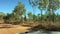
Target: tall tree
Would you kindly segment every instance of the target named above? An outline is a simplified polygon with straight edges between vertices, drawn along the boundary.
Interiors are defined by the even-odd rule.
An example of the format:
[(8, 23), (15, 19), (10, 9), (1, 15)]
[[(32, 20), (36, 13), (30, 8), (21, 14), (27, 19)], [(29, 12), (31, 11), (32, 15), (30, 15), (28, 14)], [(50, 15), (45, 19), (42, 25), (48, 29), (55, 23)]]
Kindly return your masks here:
[(48, 6), (47, 11), (49, 12), (49, 16), (51, 13), (52, 18), (51, 16), (53, 23), (55, 19), (54, 16), (55, 18), (54, 14), (55, 15), (54, 13), (59, 7), (60, 9), (59, 5), (60, 7), (59, 3), (60, 5), (60, 1), (58, 0), (48, 0)]
[(29, 21), (32, 21), (33, 20), (33, 16), (32, 12), (29, 12), (28, 15)]
[(41, 12), (40, 11), (41, 15), (41, 22), (42, 20), (42, 12), (46, 7), (47, 2), (46, 1), (48, 0), (29, 0), (29, 3), (34, 6), (37, 6), (38, 8)]
[[(58, 0), (29, 0), (29, 2), (33, 5), (38, 6), (41, 11), (41, 18), (42, 16), (42, 10), (44, 10), (44, 8), (47, 12), (49, 16), (48, 15), (49, 20), (50, 22), (50, 19), (51, 15), (50, 17), (51, 13), (53, 16), (51, 17), (54, 17), (54, 11), (56, 11), (60, 6), (60, 1)], [(54, 18), (51, 20), (54, 21)], [(34, 2), (31, 2), (32, 1)]]
[(15, 7), (13, 12), (16, 16), (17, 19), (21, 19), (22, 17), (22, 15), (26, 15), (26, 11), (25, 6), (23, 3), (19, 2), (17, 6)]
[(13, 24), (17, 24), (21, 21), (23, 20), (23, 16), (22, 15), (26, 16), (26, 12), (25, 5), (19, 1), (17, 6), (16, 6), (11, 14), (7, 14), (7, 16), (5, 16), (4, 20), (5, 18), (5, 22), (7, 22), (11, 23), (12, 21)]

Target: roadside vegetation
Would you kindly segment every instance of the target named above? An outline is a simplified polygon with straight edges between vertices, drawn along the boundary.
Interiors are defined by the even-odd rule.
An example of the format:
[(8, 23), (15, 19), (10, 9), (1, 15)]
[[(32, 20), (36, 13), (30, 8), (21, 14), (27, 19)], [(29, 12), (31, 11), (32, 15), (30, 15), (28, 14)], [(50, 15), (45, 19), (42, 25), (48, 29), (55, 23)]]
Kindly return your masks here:
[[(0, 22), (3, 23), (9, 24), (18, 25), (28, 26), (32, 27), (37, 26), (39, 25), (42, 29), (45, 28), (46, 30), (51, 29), (52, 29), (52, 30), (56, 28), (57, 29), (59, 30), (60, 28), (60, 14), (54, 12), (56, 12), (59, 8), (60, 10), (60, 1), (58, 0), (28, 0), (29, 4), (32, 6), (33, 10), (34, 13), (30, 12), (28, 14), (26, 13), (26, 9), (24, 3), (23, 3), (19, 1), (17, 6), (16, 6), (12, 12), (13, 13), (8, 14), (10, 13), (6, 14), (5, 14), (1, 12), (0, 13)], [(34, 8), (38, 8), (40, 11), (40, 13), (36, 15), (35, 12)], [(43, 12), (44, 11), (47, 13), (43, 14)], [(38, 26), (37, 28), (39, 28)], [(37, 12), (38, 12), (38, 11), (37, 10)]]

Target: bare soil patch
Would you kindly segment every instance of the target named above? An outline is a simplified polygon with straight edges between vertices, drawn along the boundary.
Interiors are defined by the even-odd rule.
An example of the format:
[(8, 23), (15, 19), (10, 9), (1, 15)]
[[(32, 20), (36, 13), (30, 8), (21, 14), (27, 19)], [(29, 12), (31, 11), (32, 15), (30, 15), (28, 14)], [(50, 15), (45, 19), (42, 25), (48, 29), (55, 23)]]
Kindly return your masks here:
[[(5, 26), (7, 28), (0, 28), (0, 34), (17, 34), (17, 33), (29, 31), (30, 30), (26, 30), (30, 28), (31, 27), (26, 27), (18, 25), (11, 25), (15, 27), (8, 28)], [(6, 23), (6, 25), (7, 25), (7, 24)], [(2, 24), (2, 26), (3, 26), (3, 25)]]

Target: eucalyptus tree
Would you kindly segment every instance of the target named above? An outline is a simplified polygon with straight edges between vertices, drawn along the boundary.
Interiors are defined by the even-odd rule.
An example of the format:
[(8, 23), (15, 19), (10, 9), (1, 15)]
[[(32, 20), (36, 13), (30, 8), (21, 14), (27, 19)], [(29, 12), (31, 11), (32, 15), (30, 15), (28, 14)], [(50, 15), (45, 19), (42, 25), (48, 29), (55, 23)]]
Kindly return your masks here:
[[(35, 6), (38, 6), (41, 11), (41, 17), (42, 17), (42, 10), (46, 10), (48, 14), (47, 18), (48, 17), (47, 19), (49, 19), (49, 22), (51, 19), (52, 18), (52, 21), (54, 21), (54, 18), (52, 18), (52, 17), (54, 17), (54, 11), (56, 11), (60, 7), (60, 1), (59, 0), (33, 0), (33, 2), (31, 2), (32, 0), (29, 0), (32, 5), (34, 4)], [(51, 17), (51, 16), (53, 16)], [(52, 14), (52, 15), (51, 14)], [(51, 15), (51, 16), (50, 15)]]
[[(51, 14), (50, 19), (54, 22), (55, 19), (54, 17), (56, 17), (54, 16), (55, 14), (54, 13), (58, 8), (60, 8), (60, 1), (59, 0), (48, 0), (47, 11), (49, 11), (47, 13), (49, 12), (49, 16)], [(52, 16), (52, 17), (51, 17)], [(52, 18), (52, 19), (51, 19)]]
[(29, 0), (29, 3), (32, 5), (36, 6), (41, 12), (41, 22), (42, 20), (42, 11), (46, 9), (47, 0)]
[(28, 15), (29, 21), (32, 21), (33, 20), (33, 16), (32, 12), (29, 12)]
[(21, 20), (23, 14), (25, 16), (26, 15), (26, 11), (25, 6), (23, 3), (19, 2), (17, 6), (14, 8), (13, 13), (17, 16), (15, 17), (19, 20)]
[(4, 17), (5, 21), (6, 22), (12, 23), (11, 22), (13, 23), (11, 24), (17, 24), (22, 21), (23, 17), (22, 19), (23, 15), (22, 17), (23, 14), (25, 17), (26, 13), (25, 5), (19, 1), (17, 6), (16, 6), (11, 14), (6, 14), (8, 15)]

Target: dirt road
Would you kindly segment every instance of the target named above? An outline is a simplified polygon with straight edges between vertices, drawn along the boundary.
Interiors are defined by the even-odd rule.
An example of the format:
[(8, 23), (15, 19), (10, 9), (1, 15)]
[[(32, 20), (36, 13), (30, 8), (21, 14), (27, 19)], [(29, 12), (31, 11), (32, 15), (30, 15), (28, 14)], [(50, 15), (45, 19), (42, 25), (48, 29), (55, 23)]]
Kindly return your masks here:
[[(30, 27), (18, 26), (14, 27), (16, 28), (0, 28), (0, 34), (16, 34), (22, 32), (29, 31), (26, 29), (30, 28)], [(15, 25), (14, 24), (14, 26), (15, 26)]]

